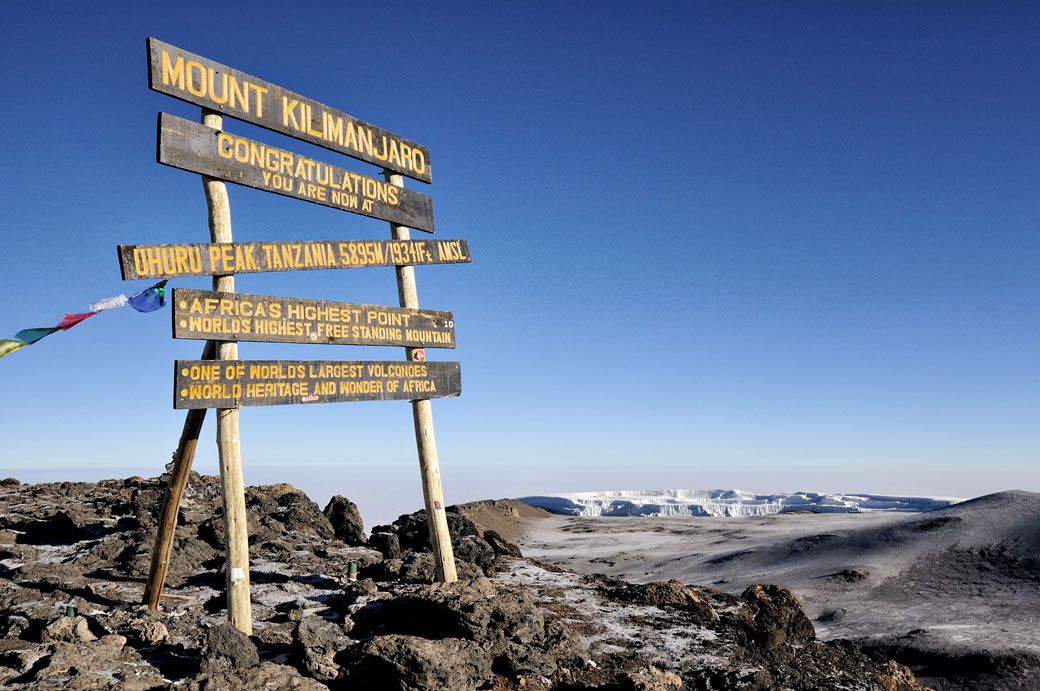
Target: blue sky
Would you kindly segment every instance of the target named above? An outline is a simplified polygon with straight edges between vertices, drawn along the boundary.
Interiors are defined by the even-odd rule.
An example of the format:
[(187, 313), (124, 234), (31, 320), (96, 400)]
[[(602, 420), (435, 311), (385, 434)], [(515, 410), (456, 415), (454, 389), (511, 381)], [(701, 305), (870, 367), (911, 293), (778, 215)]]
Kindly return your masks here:
[[(689, 487), (975, 495), (1012, 487), (1040, 491), (1040, 194), (1039, 7), (1029, 3), (495, 3), (286, 5), (282, 3), (69, 5), (41, 2), (10, 9), (0, 30), (5, 143), (0, 168), (4, 246), (0, 338), (86, 309), (89, 302), (150, 284), (120, 281), (115, 245), (207, 241), (206, 211), (198, 176), (155, 163), (156, 113), (198, 119), (199, 109), (147, 89), (145, 39), (149, 35), (318, 100), (429, 147), (434, 184), (405, 183), (433, 197), (438, 237), (468, 239), (474, 263), (417, 268), (421, 306), (454, 311), (459, 348), (428, 355), (462, 362), (463, 395), (433, 403), (447, 501), (616, 488)], [(171, 339), (168, 310), (146, 316), (124, 309), (105, 313), (0, 360), (5, 397), (3, 474), (19, 477), (158, 474), (175, 446), (184, 414), (171, 408), (173, 360), (197, 358), (201, 343)], [(384, 402), (243, 409), (241, 419), (246, 482), (294, 481), (321, 500), (338, 491), (381, 519), (422, 503), (408, 403)], [(384, 239), (387, 223), (241, 187), (228, 186), (236, 240)], [(391, 268), (239, 276), (238, 291), (392, 305), (397, 295)], [(242, 344), (243, 359), (398, 359), (401, 349)], [(376, 168), (227, 118), (229, 131), (376, 177)], [(196, 468), (216, 473), (212, 417), (204, 430)], [(171, 286), (208, 289), (209, 279), (174, 279)]]

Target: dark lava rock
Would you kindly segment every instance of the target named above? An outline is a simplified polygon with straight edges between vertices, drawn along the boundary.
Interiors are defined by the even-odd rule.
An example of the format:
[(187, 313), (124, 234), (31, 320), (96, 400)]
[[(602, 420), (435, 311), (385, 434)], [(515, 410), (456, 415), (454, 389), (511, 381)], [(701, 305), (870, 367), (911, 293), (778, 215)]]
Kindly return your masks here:
[(691, 613), (696, 621), (707, 622), (718, 620), (719, 616), (708, 602), (689, 587), (674, 579), (667, 582), (659, 582), (640, 584), (611, 579), (606, 579), (602, 587), (603, 592), (610, 598), (627, 603), (665, 607), (672, 607)]
[(844, 619), (847, 612), (844, 608), (837, 608), (821, 613), (816, 619), (817, 621), (826, 623), (827, 622), (838, 622)]
[(745, 603), (750, 619), (749, 634), (756, 643), (769, 650), (787, 642), (810, 641), (815, 640), (815, 630), (795, 597), (790, 591), (775, 585), (751, 585), (740, 596)]
[(21, 484), (20, 481), (12, 477), (8, 477), (0, 480), (0, 486), (17, 486)]
[(380, 532), (372, 534), (367, 546), (380, 552), (387, 559), (399, 559), (401, 556), (401, 550), (399, 538), (395, 533), (389, 532)]
[[(222, 671), (207, 672), (183, 686), (177, 686), (187, 691), (306, 691), (328, 691), (329, 687), (313, 679), (307, 678), (291, 666), (266, 661), (255, 667), (240, 672)], [(164, 685), (156, 688), (166, 688)]]
[[(352, 503), (337, 498), (325, 512), (289, 484), (246, 488), (255, 637), (247, 637), (225, 622), (223, 514), (219, 479), (192, 474), (184, 492), (165, 594), (157, 611), (140, 606), (166, 478), (0, 486), (0, 555), (7, 560), (0, 570), (0, 687), (148, 691), (171, 687), (192, 691), (272, 689), (408, 689), (528, 691), (614, 691), (676, 689), (803, 689), (844, 688), (919, 691), (906, 669), (864, 656), (850, 646), (813, 640), (812, 630), (791, 594), (772, 586), (755, 586), (740, 597), (674, 582), (636, 585), (545, 568), (519, 557), (520, 551), (491, 530), (483, 532), (449, 507), (445, 513), (453, 539), (459, 582), (436, 583), (425, 512), (408, 515), (374, 532), (367, 546), (346, 544), (363, 536), (360, 519), (351, 534)], [(360, 564), (360, 581), (346, 583), (349, 563)], [(73, 606), (79, 618), (63, 616)]]
[(335, 537), (335, 532), (327, 517), (318, 509), (318, 505), (309, 499), (302, 491), (284, 483), (280, 484), (246, 488), (246, 502), (250, 523), (250, 534), (262, 527), (268, 528), (278, 535), (290, 532), (327, 539)]
[(494, 530), (486, 529), (484, 532), (483, 538), (492, 548), (495, 554), (519, 558), (523, 556), (519, 547), (503, 538)]
[(464, 639), (478, 642), (491, 657), (496, 672), (509, 675), (549, 675), (557, 669), (557, 660), (562, 656), (575, 659), (582, 658), (576, 636), (570, 636), (555, 626), (548, 625), (542, 612), (524, 590), (498, 587), (489, 579), (479, 577), (448, 584), (439, 583), (409, 589), (390, 599), (374, 601), (353, 614), (355, 624), (350, 636), (358, 638), (396, 634), (431, 639)]
[(349, 640), (339, 625), (316, 616), (305, 616), (298, 623), (293, 633), (293, 649), (302, 669), (315, 678), (322, 681), (332, 681), (340, 675), (340, 666), (334, 659), (335, 655), (348, 647)]
[[(412, 514), (403, 515), (394, 521), (391, 527), (398, 537), (402, 551), (432, 551), (432, 546), (429, 539), (429, 533), (426, 510), (421, 510)], [(478, 537), (479, 533), (474, 523), (460, 514), (450, 511), (445, 511), (450, 537), (454, 539), (469, 535)]]
[(485, 540), (475, 536), (465, 536), (452, 541), (452, 549), (455, 559), (467, 562), (476, 565), (484, 574), (489, 576), (493, 574), (493, 566), (496, 556), (494, 550)]
[(207, 671), (244, 670), (259, 664), (259, 657), (256, 645), (250, 640), (249, 636), (235, 628), (230, 622), (225, 622), (210, 629), (207, 634), (205, 646), (203, 650), (203, 669)]
[(83, 540), (99, 536), (103, 531), (102, 523), (80, 509), (70, 508), (57, 511), (48, 517), (11, 524), (8, 526), (22, 532), (17, 541), (23, 543), (39, 545), (44, 544), (70, 544)]
[(335, 495), (330, 499), (323, 512), (333, 528), (336, 538), (350, 545), (360, 545), (366, 542), (363, 522), (356, 504), (339, 495)]
[(349, 686), (364, 691), (439, 691), (476, 689), (490, 684), (494, 678), (491, 667), (491, 657), (475, 642), (456, 638), (430, 639), (397, 634), (376, 637), (362, 644), (353, 656), (349, 672)]

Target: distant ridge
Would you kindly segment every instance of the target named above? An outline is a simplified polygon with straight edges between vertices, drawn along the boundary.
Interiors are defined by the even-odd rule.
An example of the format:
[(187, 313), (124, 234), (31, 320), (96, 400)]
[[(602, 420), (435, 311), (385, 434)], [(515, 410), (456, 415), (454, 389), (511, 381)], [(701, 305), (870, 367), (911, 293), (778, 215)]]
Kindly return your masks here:
[(925, 512), (947, 507), (964, 500), (950, 497), (915, 497), (853, 493), (845, 494), (802, 492), (790, 493), (760, 494), (739, 490), (707, 490), (678, 489), (674, 490), (627, 490), (568, 493), (519, 497), (517, 501), (558, 514), (577, 516), (687, 516), (730, 517), (764, 515), (797, 511), (807, 511), (819, 513), (849, 513), (871, 511), (902, 512)]

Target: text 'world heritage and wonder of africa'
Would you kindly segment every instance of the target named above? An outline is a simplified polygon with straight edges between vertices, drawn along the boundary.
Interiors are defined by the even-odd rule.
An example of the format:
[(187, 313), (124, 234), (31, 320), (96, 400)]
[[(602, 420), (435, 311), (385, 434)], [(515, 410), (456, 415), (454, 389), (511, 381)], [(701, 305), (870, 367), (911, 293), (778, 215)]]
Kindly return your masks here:
[(175, 364), (174, 407), (179, 409), (320, 403), (385, 400), (415, 400), (458, 396), (461, 391), (460, 365), (456, 362), (344, 361), (241, 361), (179, 360)]

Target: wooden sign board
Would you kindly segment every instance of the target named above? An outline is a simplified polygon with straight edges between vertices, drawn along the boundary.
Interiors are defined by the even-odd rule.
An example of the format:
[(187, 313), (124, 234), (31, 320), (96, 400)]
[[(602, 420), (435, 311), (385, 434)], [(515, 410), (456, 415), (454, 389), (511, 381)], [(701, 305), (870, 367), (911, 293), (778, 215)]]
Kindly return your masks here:
[(165, 245), (118, 245), (118, 252), (122, 277), (126, 280), (326, 269), (460, 263), (472, 262), (467, 240), (431, 240), (381, 240), (209, 243)]
[(175, 364), (174, 407), (178, 409), (212, 408), (386, 400), (415, 400), (458, 396), (462, 392), (459, 362), (343, 361), (177, 360)]
[(434, 232), (432, 200), (429, 196), (322, 162), (164, 113), (159, 113), (157, 161), (169, 166), (250, 187), (271, 192), (429, 232)]
[(151, 89), (229, 116), (326, 148), (427, 183), (432, 181), (428, 151), (425, 147), (313, 100), (150, 37), (147, 42), (149, 67), (149, 85)]
[(173, 289), (173, 334), (175, 338), (266, 342), (454, 348), (456, 339), (452, 312), (401, 308), (308, 299), (182, 289)]

